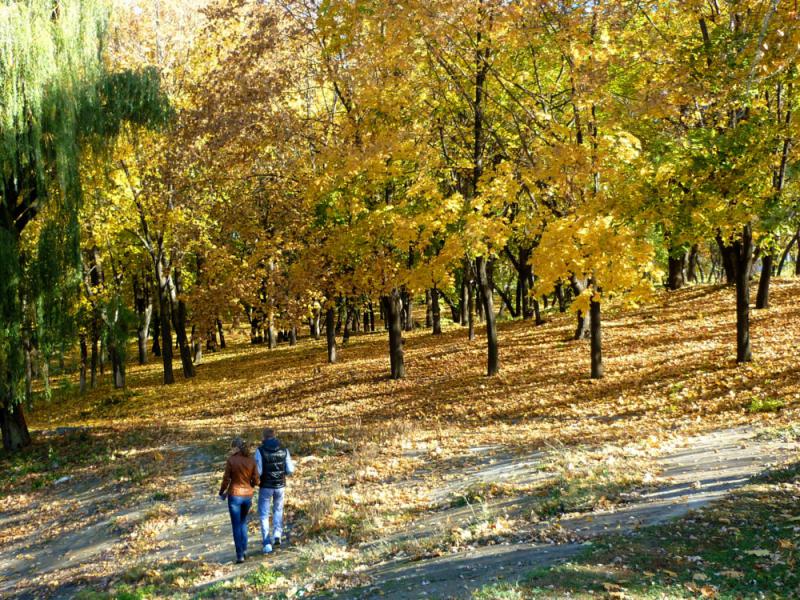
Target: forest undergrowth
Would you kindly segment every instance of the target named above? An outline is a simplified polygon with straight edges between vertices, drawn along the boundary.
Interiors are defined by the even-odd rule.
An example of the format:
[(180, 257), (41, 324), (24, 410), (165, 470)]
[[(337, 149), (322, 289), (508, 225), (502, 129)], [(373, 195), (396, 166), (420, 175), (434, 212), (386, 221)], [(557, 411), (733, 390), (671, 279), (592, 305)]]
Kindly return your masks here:
[[(549, 314), (545, 325), (515, 321), (500, 324), (501, 375), (485, 378), (485, 348), (480, 336), (470, 343), (463, 328), (449, 323), (440, 337), (421, 329), (405, 335), (407, 378), (396, 382), (388, 378), (385, 333), (354, 335), (340, 351), (338, 364), (326, 365), (324, 342), (303, 338), (295, 348), (252, 346), (232, 331), (229, 349), (205, 356), (195, 379), (163, 388), (158, 365), (130, 366), (127, 391), (114, 392), (108, 384), (80, 397), (65, 378), (48, 402), (38, 401), (30, 415), (36, 443), (24, 452), (0, 457), (0, 512), (17, 516), (36, 506), (30, 518), (17, 518), (0, 532), (0, 547), (8, 547), (35, 533), (45, 543), (85, 526), (87, 514), (69, 509), (77, 502), (70, 489), (112, 490), (118, 501), (96, 509), (90, 518), (126, 507), (148, 506), (133, 519), (114, 521), (115, 533), (127, 559), (152, 551), (159, 531), (174, 517), (174, 507), (192, 492), (176, 484), (189, 458), (203, 452), (221, 465), (230, 437), (242, 433), (255, 443), (262, 427), (273, 426), (298, 459), (298, 472), (291, 484), (289, 515), (299, 547), (309, 554), (301, 575), (332, 587), (346, 585), (333, 567), (323, 574), (309, 572), (309, 564), (337, 565), (353, 573), (354, 549), (406, 528), (420, 518), (442, 509), (507, 496), (539, 494), (543, 500), (532, 508), (531, 521), (569, 510), (589, 511), (623, 499), (627, 491), (657, 479), (648, 460), (666, 443), (686, 435), (752, 423), (784, 432), (795, 420), (800, 402), (800, 365), (795, 357), (800, 340), (800, 281), (776, 280), (770, 309), (753, 312), (752, 332), (755, 362), (736, 365), (734, 296), (729, 288), (700, 286), (656, 296), (654, 303), (634, 309), (607, 308), (604, 336), (606, 375), (601, 381), (588, 379), (588, 341), (572, 341), (573, 315)], [(423, 543), (400, 542), (361, 554), (373, 561), (402, 553), (425, 557), (455, 546), (513, 537), (520, 525), (491, 514), (469, 532), (453, 527)], [(458, 488), (464, 471), (491, 457), (531, 455), (540, 452), (546, 477), (527, 486), (480, 485)], [(99, 565), (82, 565), (39, 582), (50, 586), (68, 579), (110, 589), (122, 581), (120, 572), (97, 573)], [(196, 578), (180, 578), (187, 589), (210, 573), (197, 567)], [(313, 552), (337, 554), (315, 561)], [(315, 542), (338, 540), (315, 551)]]

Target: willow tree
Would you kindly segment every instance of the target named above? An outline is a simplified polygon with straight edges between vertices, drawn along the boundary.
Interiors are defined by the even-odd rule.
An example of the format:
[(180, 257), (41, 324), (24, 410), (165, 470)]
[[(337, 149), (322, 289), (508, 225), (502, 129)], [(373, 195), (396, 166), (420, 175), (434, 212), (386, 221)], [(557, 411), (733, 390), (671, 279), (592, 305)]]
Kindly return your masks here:
[[(24, 307), (40, 305), (41, 286), (28, 285), (23, 272), (77, 271), (80, 259), (77, 215), (81, 200), (79, 166), (82, 150), (89, 145), (100, 147), (117, 133), (124, 120), (140, 124), (160, 122), (167, 114), (167, 106), (160, 93), (156, 71), (109, 73), (103, 61), (103, 50), (110, 7), (101, 0), (29, 0), (23, 1), (4, 0), (0, 5), (0, 252), (0, 425), (5, 450), (14, 450), (31, 443), (23, 412), (24, 386), (23, 323)], [(40, 237), (36, 254), (23, 260), (21, 245), (26, 227), (34, 220), (55, 218), (60, 234)], [(65, 329), (58, 318), (37, 319), (35, 335), (51, 340)]]

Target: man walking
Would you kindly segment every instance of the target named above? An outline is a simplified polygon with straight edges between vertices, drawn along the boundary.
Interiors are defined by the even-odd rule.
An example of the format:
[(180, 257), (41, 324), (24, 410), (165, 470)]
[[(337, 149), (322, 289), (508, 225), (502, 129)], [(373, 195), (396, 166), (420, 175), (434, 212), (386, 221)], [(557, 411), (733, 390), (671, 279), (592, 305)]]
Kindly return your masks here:
[[(283, 524), (284, 497), (286, 477), (294, 472), (295, 468), (288, 450), (280, 444), (273, 429), (267, 427), (263, 432), (263, 441), (255, 455), (255, 459), (260, 480), (260, 485), (258, 505), (264, 554), (272, 553), (273, 546), (278, 547), (281, 543)], [(270, 503), (272, 515), (272, 537), (270, 537)]]

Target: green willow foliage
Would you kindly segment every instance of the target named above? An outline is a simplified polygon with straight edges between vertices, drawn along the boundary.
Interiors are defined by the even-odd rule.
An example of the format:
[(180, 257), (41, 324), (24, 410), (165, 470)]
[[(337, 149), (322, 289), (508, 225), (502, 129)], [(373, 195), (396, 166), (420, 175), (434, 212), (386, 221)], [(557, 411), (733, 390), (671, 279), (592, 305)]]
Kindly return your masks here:
[[(110, 7), (104, 0), (0, 0), (0, 190), (2, 197), (0, 213), (0, 395), (6, 403), (21, 400), (23, 367), (22, 342), (23, 328), (28, 328), (45, 354), (61, 348), (64, 339), (74, 334), (71, 305), (81, 281), (78, 213), (82, 195), (79, 173), (81, 150), (90, 144), (98, 150), (118, 133), (124, 122), (146, 125), (165, 124), (169, 117), (169, 105), (160, 90), (158, 73), (154, 69), (109, 73), (102, 57)], [(35, 250), (30, 256), (21, 256), (20, 237), (25, 225), (35, 216), (44, 220)]]

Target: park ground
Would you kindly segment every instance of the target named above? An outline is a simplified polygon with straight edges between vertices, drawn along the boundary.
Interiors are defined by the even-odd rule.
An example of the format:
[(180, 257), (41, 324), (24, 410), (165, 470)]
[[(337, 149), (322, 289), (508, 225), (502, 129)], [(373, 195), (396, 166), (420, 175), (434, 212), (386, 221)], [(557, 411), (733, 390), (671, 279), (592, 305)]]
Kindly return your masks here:
[[(797, 555), (800, 542), (800, 469), (797, 463), (800, 399), (800, 281), (776, 280), (769, 309), (752, 312), (753, 364), (735, 364), (734, 291), (723, 287), (699, 286), (658, 296), (638, 308), (609, 307), (604, 314), (604, 380), (588, 379), (588, 342), (571, 340), (573, 316), (548, 313), (546, 325), (508, 321), (500, 324), (501, 375), (485, 378), (485, 345), (480, 336), (470, 343), (463, 328), (448, 323), (441, 337), (422, 330), (406, 334), (406, 379), (389, 380), (386, 334), (357, 334), (339, 351), (339, 364), (327, 365), (324, 342), (304, 339), (295, 347), (252, 346), (234, 331), (228, 349), (205, 356), (194, 380), (161, 386), (159, 365), (130, 366), (127, 391), (113, 391), (107, 383), (81, 397), (72, 376), (54, 378), (51, 400), (38, 399), (29, 417), (36, 442), (21, 454), (0, 456), (0, 598), (239, 598), (243, 597), (450, 598), (607, 597), (611, 598), (788, 597), (800, 595)], [(234, 565), (226, 509), (215, 497), (230, 437), (242, 433), (254, 441), (264, 426), (274, 426), (299, 462), (288, 492), (289, 545), (269, 557), (252, 556), (243, 566)], [(251, 543), (258, 538), (255, 520), (251, 521)]]

